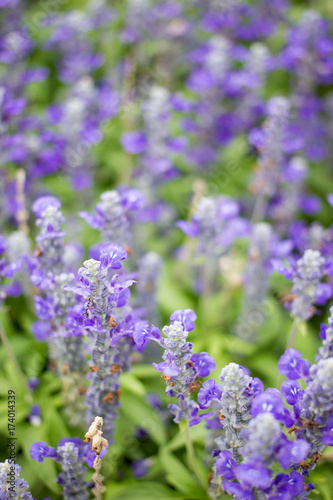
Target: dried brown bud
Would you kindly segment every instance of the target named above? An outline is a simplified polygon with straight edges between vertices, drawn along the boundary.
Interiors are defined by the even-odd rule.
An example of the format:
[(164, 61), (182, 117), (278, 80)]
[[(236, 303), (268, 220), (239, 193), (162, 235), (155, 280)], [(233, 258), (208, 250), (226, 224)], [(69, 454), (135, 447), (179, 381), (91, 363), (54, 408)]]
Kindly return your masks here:
[(104, 396), (101, 401), (103, 402), (107, 402), (111, 403), (114, 402), (114, 394), (111, 392), (110, 392)]
[(102, 436), (102, 431), (97, 431), (97, 433), (93, 436), (92, 441), (92, 450), (96, 452), (97, 455), (100, 455), (101, 451), (108, 445), (108, 441), (104, 438)]
[(132, 247), (128, 245), (124, 245), (124, 247), (123, 247), (125, 251), (126, 251), (129, 256), (132, 256), (133, 255), (133, 251)]
[(116, 328), (118, 325), (118, 323), (116, 322), (114, 317), (112, 316), (110, 316), (108, 325), (109, 325), (110, 328)]
[(119, 364), (114, 364), (111, 366), (110, 373), (116, 373), (121, 372), (121, 365)]
[(311, 466), (312, 465), (317, 463), (319, 459), (322, 455), (320, 452), (317, 452), (311, 459), (310, 464), (311, 462)]
[(101, 431), (103, 424), (103, 418), (98, 416), (96, 416), (85, 435), (85, 442), (89, 442), (97, 432), (101, 432)]
[(95, 365), (91, 365), (90, 367), (89, 365), (89, 371), (92, 372), (97, 372), (99, 368), (99, 367)]
[(198, 380), (195, 381), (189, 384), (189, 391), (191, 395), (193, 393), (200, 388), (200, 381)]
[(304, 459), (300, 464), (301, 468), (304, 469), (309, 469), (310, 467), (310, 466)]

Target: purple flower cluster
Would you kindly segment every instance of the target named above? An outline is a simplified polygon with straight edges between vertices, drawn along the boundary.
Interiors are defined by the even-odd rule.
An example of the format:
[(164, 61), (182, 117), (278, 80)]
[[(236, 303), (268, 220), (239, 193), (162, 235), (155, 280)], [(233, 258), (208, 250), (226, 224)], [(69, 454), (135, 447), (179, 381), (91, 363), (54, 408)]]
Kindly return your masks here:
[(290, 311), (293, 318), (300, 320), (306, 320), (310, 318), (316, 313), (315, 304), (322, 305), (326, 303), (333, 293), (332, 283), (322, 283), (321, 281), (325, 274), (331, 274), (330, 266), (331, 268), (330, 259), (325, 259), (318, 250), (307, 249), (301, 258), (296, 261), (291, 259), (291, 268), (284, 267), (279, 261), (272, 260), (274, 268), (288, 279), (293, 279), (293, 286), (291, 292), (292, 300), (285, 305)]
[[(59, 443), (57, 449), (47, 445), (45, 442), (37, 442), (32, 445), (30, 449), (30, 454), (33, 459), (41, 463), (43, 462), (45, 458), (50, 458), (56, 461), (61, 467), (61, 471), (57, 479), (58, 484), (62, 487), (62, 492), (64, 500), (69, 500), (73, 498), (77, 498), (81, 500), (88, 500), (90, 484), (85, 479), (88, 469), (82, 464), (85, 463), (92, 468), (97, 454), (92, 450), (90, 445), (86, 444), (79, 438), (62, 438)], [(101, 458), (107, 453), (107, 448), (100, 453)]]
[[(242, 367), (234, 363), (231, 363), (222, 369), (220, 377), (221, 384), (216, 384), (214, 379), (210, 379), (204, 383), (198, 394), (198, 401), (201, 408), (205, 409), (211, 407), (217, 412), (220, 422), (220, 431), (216, 440), (219, 449), (213, 449), (213, 455), (218, 461), (218, 457), (222, 457), (221, 452), (227, 451), (237, 464), (240, 459), (240, 454), (239, 450), (244, 444), (244, 439), (241, 431), (247, 427), (251, 418), (251, 404), (254, 395), (259, 394), (263, 391), (263, 383), (258, 379), (254, 379), (249, 376)], [(221, 491), (222, 478), (217, 466), (217, 462), (213, 469), (213, 474), (211, 482), (211, 492)]]
[(33, 205), (33, 210), (37, 217), (36, 224), (39, 228), (39, 233), (36, 238), (37, 247), (34, 258), (30, 260), (31, 280), (40, 294), (34, 297), (36, 313), (39, 319), (33, 326), (33, 331), (37, 339), (47, 341), (50, 347), (50, 356), (56, 365), (58, 374), (62, 378), (65, 403), (72, 422), (78, 422), (82, 419), (83, 402), (78, 389), (85, 369), (84, 352), (82, 333), (72, 328), (73, 321), (80, 312), (80, 307), (74, 295), (65, 289), (74, 281), (74, 275), (70, 270), (65, 259), (65, 247), (64, 238), (65, 234), (62, 229), (64, 219), (60, 210), (60, 202), (57, 198), (50, 196), (45, 196), (37, 199)]
[[(198, 301), (203, 345), (220, 347), (230, 330), (248, 342), (230, 337), (221, 357), (241, 362), (237, 347), (247, 356), (246, 349), (264, 327), (273, 269), (293, 282), (286, 304), (294, 321), (291, 338), (300, 322), (311, 320), (333, 295), (333, 226), (324, 225), (320, 201), (324, 172), (314, 182), (313, 165), (328, 166), (333, 140), (333, 44), (330, 21), (314, 10), (305, 10), (297, 20), (289, 0), (127, 0), (110, 7), (107, 0), (87, 0), (85, 7), (42, 10), (37, 21), (25, 0), (0, 0), (0, 309), (8, 296), (17, 296), (28, 311), (16, 324), (25, 326), (30, 315), (28, 298), (33, 295), (37, 320), (31, 328), (37, 339), (48, 342), (50, 361), (63, 385), (62, 397), (69, 426), (80, 426), (83, 412), (89, 425), (99, 414), (104, 420), (104, 434), (112, 442), (121, 399), (120, 375), (136, 362), (156, 361), (160, 346), (162, 362), (152, 364), (166, 382), (166, 395), (175, 399), (167, 407), (178, 425), (186, 427), (187, 460), (197, 480), (202, 483), (188, 429), (204, 420), (214, 442), (208, 442), (214, 461), (209, 492), (214, 499), (226, 493), (240, 500), (305, 499), (314, 486), (306, 481), (326, 445), (333, 445), (333, 307), (328, 325), (321, 325), (322, 344), (312, 366), (297, 349), (287, 349), (278, 362), (279, 372), (287, 378), (279, 389), (265, 387), (260, 379), (251, 377), (247, 369), (232, 361), (222, 369), (219, 382), (208, 378), (217, 365), (209, 352), (194, 353), (188, 334), (195, 329), (196, 314), (192, 309), (176, 310), (160, 332), (158, 302), (162, 256), (186, 257), (186, 269), (178, 277), (195, 282), (195, 293), (187, 298), (193, 306)], [(85, 461), (92, 467), (96, 455), (80, 440), (63, 438), (56, 449), (38, 441), (31, 447), (31, 456), (39, 462), (52, 457), (62, 469), (58, 479), (65, 499), (88, 499), (92, 485), (86, 481)], [(75, 219), (74, 244), (67, 243), (60, 200), (51, 194), (58, 189), (54, 173), (83, 195), (66, 198), (69, 207), (101, 234), (95, 245), (76, 251), (83, 242)], [(47, 378), (20, 366), (4, 341), (4, 348), (32, 393), (25, 412), (26, 426), (41, 427), (42, 401)], [(32, 498), (16, 464), (14, 496), (5, 483), (9, 461), (0, 465), (1, 498)], [(129, 457), (135, 477), (143, 477), (153, 461), (135, 453)], [(157, 394), (149, 394), (148, 399), (166, 425), (171, 423)], [(30, 205), (36, 217), (35, 253), (31, 255), (29, 237), (35, 235), (28, 212)], [(104, 489), (97, 462), (95, 491), (96, 497)], [(187, 237), (185, 245), (177, 249), (181, 235), (175, 226)], [(85, 250), (90, 258), (75, 272)], [(103, 191), (92, 213), (94, 194)], [(12, 301), (8, 303), (8, 324), (13, 315)], [(192, 497), (186, 485), (180, 494)], [(325, 199), (333, 207), (333, 194)], [(259, 363), (251, 366), (264, 374)], [(240, 302), (239, 316), (232, 314)], [(156, 345), (144, 351), (152, 339)], [(162, 290), (162, 302), (169, 291)]]
[(169, 404), (168, 408), (174, 416), (174, 422), (179, 423), (184, 419), (190, 422), (190, 426), (198, 424), (201, 420), (210, 414), (204, 414), (198, 415), (199, 409), (198, 404), (191, 400), (191, 394), (199, 388), (198, 378), (206, 377), (215, 369), (216, 365), (214, 360), (208, 353), (204, 352), (197, 354), (192, 352), (193, 344), (187, 341), (188, 334), (195, 328), (194, 322), (196, 318), (194, 311), (187, 309), (186, 311), (178, 310), (173, 313), (170, 318), (170, 326), (165, 326), (163, 329), (164, 338), (156, 327), (152, 326), (148, 328), (148, 324), (144, 322), (135, 330), (133, 338), (140, 348), (152, 340), (156, 341), (164, 350), (163, 359), (165, 360), (159, 364), (153, 363), (155, 369), (162, 372), (163, 377), (167, 383), (166, 394), (171, 397), (177, 397), (179, 404)]
[(198, 256), (213, 257), (217, 257), (226, 253), (236, 239), (248, 235), (249, 227), (248, 221), (239, 216), (240, 207), (235, 201), (225, 196), (209, 197), (202, 197), (199, 201), (190, 222), (184, 221), (178, 221), (176, 224), (186, 235), (197, 239), (197, 245), (196, 252)]
[(5, 500), (13, 499), (28, 500), (33, 500), (32, 494), (27, 491), (29, 487), (27, 483), (24, 479), (20, 478), (21, 467), (19, 465), (15, 464), (13, 460), (4, 460), (6, 461), (0, 464), (0, 493), (1, 497)]
[[(302, 468), (303, 474), (307, 475), (309, 470), (314, 468), (326, 444), (332, 445), (332, 413), (333, 409), (332, 398), (332, 380), (333, 360), (325, 343), (323, 347), (319, 348), (316, 358), (316, 363), (311, 366), (309, 361), (303, 360), (300, 352), (294, 349), (288, 349), (280, 359), (278, 367), (281, 373), (289, 379), (282, 383), (281, 391), (288, 404), (293, 407), (293, 429), (297, 438), (306, 440), (310, 444), (307, 456), (303, 461), (300, 460), (298, 466)], [(303, 389), (298, 379), (303, 380), (307, 386)]]
[(100, 261), (92, 259), (85, 261), (79, 270), (80, 282), (76, 287), (68, 289), (80, 297), (84, 305), (81, 316), (75, 319), (75, 326), (86, 335), (90, 342), (91, 360), (89, 377), (90, 383), (86, 396), (86, 423), (93, 421), (96, 415), (101, 415), (104, 420), (104, 431), (107, 438), (111, 440), (118, 409), (120, 392), (119, 383), (119, 375), (123, 369), (128, 369), (129, 361), (129, 355), (126, 337), (131, 337), (133, 333), (133, 322), (136, 318), (132, 309), (126, 306), (130, 293), (129, 287), (135, 282), (112, 272), (121, 268), (121, 262), (128, 256), (124, 249), (115, 245), (110, 245), (101, 251)]
[(95, 216), (86, 212), (81, 212), (79, 215), (85, 219), (90, 226), (101, 231), (102, 237), (105, 243), (112, 243), (125, 246), (131, 243), (132, 236), (133, 214), (143, 206), (144, 200), (143, 196), (139, 190), (129, 188), (117, 191), (116, 190), (104, 192), (101, 196), (100, 201), (95, 208)]
[(304, 478), (300, 473), (293, 471), (289, 474), (279, 473), (275, 477), (271, 466), (278, 461), (282, 469), (288, 469), (296, 462), (304, 459), (307, 455), (309, 447), (308, 443), (303, 440), (289, 441), (281, 429), (279, 421), (275, 417), (273, 413), (268, 411), (259, 414), (252, 419), (243, 435), (245, 443), (241, 450), (242, 463), (237, 465), (229, 451), (222, 452), (216, 462), (216, 471), (227, 481), (223, 481), (223, 490), (241, 500), (253, 500), (261, 495), (267, 498), (283, 498), (287, 500), (298, 498), (303, 498), (313, 489), (313, 485), (305, 485)]

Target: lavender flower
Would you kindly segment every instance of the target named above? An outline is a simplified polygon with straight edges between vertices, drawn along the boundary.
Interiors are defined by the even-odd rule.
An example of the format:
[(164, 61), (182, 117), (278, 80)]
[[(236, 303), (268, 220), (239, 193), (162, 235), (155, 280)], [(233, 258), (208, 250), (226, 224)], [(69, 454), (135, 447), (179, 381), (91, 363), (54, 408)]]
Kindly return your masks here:
[(84, 369), (83, 343), (80, 334), (76, 337), (68, 321), (68, 316), (76, 316), (78, 307), (76, 297), (65, 289), (74, 279), (74, 274), (69, 272), (64, 261), (64, 233), (62, 229), (64, 219), (60, 210), (60, 202), (56, 197), (46, 196), (37, 199), (33, 205), (33, 209), (37, 217), (36, 225), (41, 229), (36, 239), (37, 247), (35, 258), (31, 265), (32, 269), (31, 279), (33, 283), (39, 290), (42, 296), (35, 296), (35, 305), (36, 313), (40, 320), (32, 326), (35, 334), (40, 340), (48, 340), (50, 344), (50, 355), (57, 365), (57, 369), (63, 382), (63, 393), (68, 413), (73, 424), (77, 424), (81, 418), (81, 414), (83, 410), (81, 396), (78, 389), (83, 375)]
[(299, 320), (306, 320), (312, 317), (315, 312), (314, 304), (325, 304), (328, 299), (332, 296), (333, 291), (330, 283), (321, 283), (321, 280), (324, 276), (326, 272), (326, 261), (319, 251), (308, 249), (300, 259), (295, 263), (291, 262), (292, 266), (291, 269), (286, 268), (277, 261), (273, 260), (272, 263), (276, 271), (280, 272), (288, 279), (293, 278), (293, 286), (291, 292), (293, 299), (285, 306), (290, 309), (292, 317)]
[(20, 478), (21, 467), (19, 465), (15, 464), (13, 460), (5, 460), (5, 462), (0, 464), (0, 494), (1, 498), (8, 500), (10, 499), (33, 500), (32, 494), (27, 491), (29, 487), (26, 481)]
[[(326, 441), (331, 423), (331, 417), (333, 409), (332, 400), (332, 396), (333, 386), (332, 382), (333, 364), (333, 358), (321, 359), (311, 367), (306, 389), (295, 388), (293, 400), (294, 411), (297, 419), (294, 427), (298, 427), (295, 431), (296, 435), (305, 439), (310, 443), (311, 447), (309, 453), (310, 463), (305, 462), (301, 465), (305, 472), (314, 467), (325, 445), (329, 440)], [(287, 392), (291, 394), (291, 388)]]
[(220, 459), (226, 460), (225, 467), (229, 468), (233, 464), (239, 463), (241, 458), (239, 449), (243, 446), (245, 442), (242, 431), (247, 428), (252, 417), (251, 412), (251, 405), (254, 394), (260, 394), (263, 390), (263, 383), (258, 379), (253, 379), (246, 373), (242, 367), (234, 363), (231, 363), (222, 369), (220, 377), (221, 385), (216, 385), (213, 379), (205, 382), (199, 392), (198, 399), (201, 408), (208, 408), (213, 402), (215, 410), (217, 407), (221, 425), (221, 432), (215, 441), (220, 449), (212, 451), (216, 461), (210, 483), (210, 493), (213, 498), (222, 493), (222, 484), (221, 463)]
[(254, 330), (259, 327), (266, 317), (262, 312), (265, 299), (267, 294), (269, 281), (268, 265), (271, 254), (271, 246), (273, 231), (270, 225), (266, 223), (256, 223), (253, 227), (251, 236), (246, 269), (245, 271), (243, 293), (243, 303), (241, 315), (237, 327), (236, 332), (240, 337), (249, 339), (253, 338), (256, 332)]
[(101, 201), (95, 206), (96, 216), (85, 212), (80, 212), (80, 216), (84, 218), (92, 227), (101, 231), (104, 242), (109, 243), (113, 243), (121, 245), (128, 245), (131, 241), (131, 224), (132, 226), (131, 212), (138, 210), (143, 205), (143, 198), (140, 192), (134, 189), (127, 189), (121, 192), (115, 190), (104, 192), (101, 196)]
[[(304, 480), (300, 474), (293, 472), (282, 481), (279, 475), (273, 480), (273, 471), (271, 467), (278, 460), (283, 469), (287, 469), (296, 462), (306, 457), (310, 446), (303, 440), (289, 441), (282, 432), (279, 423), (272, 413), (261, 413), (250, 421), (247, 430), (242, 432), (246, 444), (241, 448), (242, 463), (238, 465), (229, 457), (227, 464), (223, 455), (217, 462), (217, 468), (227, 480), (223, 484), (223, 489), (230, 494), (237, 493), (237, 497), (243, 499), (260, 497), (260, 492), (270, 493), (271, 497), (275, 495), (291, 500), (297, 498), (302, 498), (305, 493)], [(307, 485), (307, 492), (311, 489)]]
[(98, 413), (104, 420), (105, 433), (108, 439), (112, 438), (115, 420), (118, 412), (120, 391), (119, 386), (119, 377), (121, 370), (127, 367), (128, 354), (127, 348), (123, 354), (121, 348), (124, 337), (132, 335), (132, 322), (134, 318), (127, 310), (123, 316), (119, 308), (124, 307), (130, 295), (129, 287), (133, 284), (133, 280), (127, 280), (116, 274), (111, 274), (112, 270), (121, 269), (121, 261), (125, 259), (127, 255), (124, 249), (112, 244), (101, 252), (101, 260), (97, 261), (93, 259), (84, 262), (83, 267), (79, 269), (80, 285), (71, 290), (85, 300), (84, 312), (80, 319), (83, 328), (91, 344), (92, 362), (89, 375), (90, 384), (86, 396), (86, 404), (87, 410), (86, 419), (89, 424)]
[(318, 251), (307, 250), (302, 258), (297, 261), (297, 270), (293, 280), (292, 294), (295, 294), (296, 296), (292, 303), (291, 314), (294, 317), (298, 317), (305, 320), (308, 319), (311, 314), (310, 309), (318, 296), (319, 282), (323, 275), (323, 268), (325, 261)]
[(89, 446), (84, 444), (79, 438), (70, 439), (65, 438), (60, 441), (56, 450), (52, 447), (47, 446), (45, 442), (37, 442), (32, 445), (30, 450), (30, 454), (33, 459), (43, 463), (45, 458), (51, 458), (60, 464), (62, 470), (57, 479), (57, 483), (61, 485), (64, 499), (69, 500), (74, 497), (84, 500), (88, 500), (89, 496), (89, 483), (84, 480), (87, 472), (87, 468), (83, 466), (83, 462), (88, 462), (88, 455), (90, 459)]
[(148, 340), (153, 340), (163, 347), (164, 351), (163, 357), (164, 361), (158, 364), (152, 363), (155, 369), (162, 372), (162, 375), (167, 384), (166, 393), (171, 397), (177, 397), (179, 404), (170, 404), (168, 407), (172, 414), (175, 415), (174, 422), (179, 423), (184, 419), (190, 422), (190, 426), (198, 423), (207, 415), (198, 415), (199, 407), (195, 402), (190, 399), (191, 394), (200, 387), (197, 380), (198, 376), (204, 376), (209, 374), (216, 366), (213, 358), (206, 353), (196, 354), (192, 353), (193, 344), (187, 341), (188, 333), (195, 328), (194, 322), (196, 318), (196, 314), (190, 309), (184, 311), (178, 310), (173, 313), (170, 318), (171, 322), (170, 326), (165, 326), (162, 331), (165, 336), (164, 338), (156, 327), (147, 328), (146, 324), (139, 325), (134, 334), (134, 340), (139, 346), (143, 346)]
[(256, 147), (260, 153), (258, 163), (258, 167), (251, 189), (257, 196), (256, 204), (252, 218), (255, 222), (262, 220), (266, 214), (267, 202), (274, 194), (277, 187), (281, 182), (282, 173), (281, 169), (284, 159), (283, 139), (289, 119), (290, 105), (287, 99), (280, 97), (273, 97), (268, 104), (268, 117), (262, 129), (254, 129), (250, 132), (249, 139), (250, 143)]
[(179, 221), (175, 224), (188, 236), (197, 238), (197, 245), (196, 254), (199, 256), (215, 257), (220, 256), (226, 253), (236, 238), (245, 236), (248, 232), (249, 225), (243, 218), (239, 216), (239, 205), (231, 199), (225, 196), (212, 196), (208, 197), (202, 197), (199, 201), (190, 222), (184, 221)]
[(263, 385), (259, 379), (252, 379), (238, 364), (231, 363), (222, 369), (220, 377), (221, 382), (222, 396), (218, 399), (219, 407), (218, 412), (221, 420), (222, 430), (222, 435), (218, 438), (217, 443), (221, 450), (231, 450), (236, 461), (239, 459), (239, 449), (244, 443), (241, 431), (248, 426), (251, 416), (250, 412), (253, 394), (260, 393), (263, 389)]

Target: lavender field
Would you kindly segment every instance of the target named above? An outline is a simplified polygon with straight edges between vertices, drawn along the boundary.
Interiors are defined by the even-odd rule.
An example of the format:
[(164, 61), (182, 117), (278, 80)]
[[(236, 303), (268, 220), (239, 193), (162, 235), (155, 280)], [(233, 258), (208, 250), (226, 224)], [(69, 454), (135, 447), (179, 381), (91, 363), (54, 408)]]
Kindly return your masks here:
[(219, 500), (333, 500), (333, 2), (329, 0), (0, 0), (0, 500)]

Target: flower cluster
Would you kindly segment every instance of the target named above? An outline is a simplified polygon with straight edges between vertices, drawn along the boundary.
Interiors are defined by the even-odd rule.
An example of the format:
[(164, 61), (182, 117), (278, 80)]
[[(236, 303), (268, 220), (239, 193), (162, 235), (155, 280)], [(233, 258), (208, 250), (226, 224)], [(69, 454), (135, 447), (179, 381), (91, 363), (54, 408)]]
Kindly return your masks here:
[(187, 309), (186, 311), (178, 310), (173, 313), (170, 318), (171, 324), (163, 328), (164, 338), (156, 327), (152, 326), (149, 329), (146, 323), (141, 324), (135, 331), (133, 337), (136, 343), (141, 347), (145, 345), (149, 340), (155, 340), (164, 350), (163, 359), (165, 360), (159, 364), (153, 363), (155, 369), (162, 372), (162, 376), (167, 383), (166, 394), (171, 397), (177, 397), (179, 404), (169, 404), (168, 408), (174, 416), (174, 422), (179, 423), (184, 419), (190, 422), (190, 426), (195, 425), (209, 414), (198, 415), (199, 407), (190, 397), (200, 387), (199, 380), (202, 377), (206, 377), (214, 370), (216, 365), (213, 359), (209, 354), (205, 352), (192, 354), (193, 344), (187, 341), (188, 334), (195, 328), (194, 322), (196, 318), (194, 311)]
[(249, 225), (247, 221), (239, 216), (240, 207), (235, 201), (225, 196), (209, 197), (202, 197), (199, 201), (190, 222), (184, 221), (179, 221), (175, 224), (188, 236), (197, 238), (197, 251), (198, 256), (214, 257), (222, 255), (226, 253), (236, 238), (243, 237), (248, 234), (249, 229)]
[[(133, 280), (127, 280), (117, 274), (111, 274), (113, 270), (121, 269), (121, 261), (125, 259), (127, 254), (123, 248), (115, 245), (111, 245), (101, 251), (100, 261), (92, 259), (85, 261), (79, 270), (80, 282), (78, 286), (68, 289), (81, 297), (84, 307), (81, 317), (76, 320), (76, 327), (86, 335), (91, 345), (91, 360), (89, 377), (90, 385), (86, 394), (86, 422), (91, 422), (96, 414), (102, 415), (105, 425), (105, 433), (110, 440), (113, 434), (114, 423), (119, 405), (119, 377), (121, 370), (127, 367), (128, 361), (122, 357), (121, 343), (126, 337), (131, 335), (131, 316), (125, 308), (125, 317), (119, 309), (125, 306), (130, 296), (129, 287), (133, 284)], [(122, 354), (128, 358), (128, 353), (126, 349)]]
[[(31, 457), (39, 462), (52, 457), (60, 472), (58, 479), (65, 499), (100, 497), (107, 488), (99, 471), (106, 446), (120, 436), (112, 455), (112, 476), (122, 481), (122, 495), (136, 497), (129, 471), (140, 479), (150, 470), (167, 473), (161, 491), (164, 496), (203, 497), (207, 491), (214, 499), (226, 494), (237, 500), (305, 500), (314, 487), (308, 480), (326, 446), (333, 444), (333, 307), (327, 325), (321, 325), (322, 344), (312, 365), (292, 346), (301, 321), (309, 353), (316, 316), (333, 295), (333, 226), (329, 226), (333, 199), (327, 174), (333, 150), (333, 53), (332, 22), (324, 17), (325, 4), (309, 11), (285, 0), (126, 0), (110, 6), (108, 0), (87, 0), (81, 8), (75, 0), (55, 1), (36, 9), (24, 0), (0, 0), (0, 259), (1, 359), (13, 385), (18, 377), (17, 397), (27, 388), (24, 400), (18, 403), (18, 423), (23, 422), (26, 432), (17, 433), (19, 452), (29, 430), (39, 436), (31, 448)], [(6, 461), (0, 465), (1, 499), (32, 498), (16, 464)], [(63, 438), (56, 449), (39, 440), (52, 433), (52, 426), (67, 423), (71, 437), (82, 425), (84, 413), (88, 427), (84, 442), (77, 438)], [(271, 276), (274, 270), (291, 280), (290, 292), (280, 294), (294, 321), (287, 349), (283, 354), (283, 333), (289, 320), (279, 306), (281, 280)], [(155, 390), (156, 381), (149, 377), (150, 362), (165, 381), (168, 409)], [(279, 355), (278, 369), (286, 379), (279, 389), (263, 385), (275, 380), (269, 361)], [(180, 303), (199, 310), (197, 353), (189, 335), (195, 329), (196, 314), (192, 309), (178, 310)], [(188, 456), (177, 477), (177, 457), (170, 454), (185, 443)], [(195, 451), (190, 439), (203, 419), (209, 432), (196, 435), (200, 445)], [(224, 364), (218, 381), (210, 377), (217, 364), (211, 354)], [(185, 432), (168, 446), (163, 446), (176, 432), (172, 420)], [(175, 308), (168, 325), (160, 330), (162, 315)], [(43, 495), (44, 489), (29, 476), (29, 484)], [(213, 468), (207, 484), (203, 468), (209, 463)], [(121, 399), (124, 405), (117, 433), (116, 428)], [(256, 379), (241, 362), (263, 377)], [(188, 463), (192, 478), (181, 472)], [(38, 320), (31, 323), (33, 303)], [(147, 485), (147, 497), (155, 484), (152, 480)], [(37, 345), (31, 333), (47, 345)], [(53, 409), (65, 409), (58, 418)], [(89, 474), (85, 462), (96, 471)]]
[(80, 216), (84, 218), (92, 227), (100, 230), (103, 238), (104, 242), (117, 244), (125, 246), (130, 244), (132, 235), (131, 227), (132, 225), (132, 212), (138, 211), (142, 206), (144, 201), (141, 193), (135, 189), (124, 189), (121, 191), (106, 191), (101, 196), (101, 201), (95, 206), (96, 216), (85, 212), (80, 212)]
[(57, 368), (57, 371), (62, 379), (64, 395), (68, 412), (72, 421), (78, 423), (82, 417), (83, 403), (79, 390), (85, 366), (84, 359), (84, 348), (81, 333), (72, 329), (68, 317), (75, 317), (78, 313), (78, 305), (75, 296), (64, 289), (75, 279), (66, 260), (63, 225), (65, 221), (60, 209), (61, 205), (57, 198), (50, 196), (45, 196), (37, 199), (34, 203), (32, 208), (37, 217), (36, 224), (39, 228), (39, 233), (36, 238), (37, 247), (35, 253), (34, 259), (31, 259), (31, 280), (40, 294), (34, 296), (36, 314), (40, 319), (32, 326), (36, 339), (48, 341), (50, 346), (50, 356)]
[(58, 444), (57, 450), (43, 442), (37, 442), (32, 445), (30, 449), (30, 454), (33, 459), (41, 463), (43, 462), (45, 458), (50, 458), (56, 461), (61, 467), (61, 471), (56, 482), (62, 487), (63, 499), (68, 500), (74, 497), (84, 500), (88, 500), (89, 496), (89, 484), (85, 479), (88, 469), (82, 464), (86, 462), (89, 467), (93, 467), (93, 463), (96, 458), (96, 454), (89, 445), (85, 444), (80, 438), (62, 438)]
[(289, 441), (281, 429), (280, 424), (273, 414), (268, 411), (259, 414), (250, 421), (247, 430), (243, 432), (245, 444), (241, 449), (242, 463), (237, 465), (230, 452), (222, 452), (216, 463), (216, 471), (226, 479), (223, 484), (223, 489), (228, 493), (241, 500), (257, 498), (264, 494), (270, 498), (283, 498), (287, 500), (304, 498), (314, 487), (311, 483), (305, 485), (304, 478), (300, 473), (293, 471), (289, 474), (279, 473), (274, 477), (272, 466), (275, 462), (279, 462), (282, 469), (288, 469), (297, 461), (301, 460), (307, 456), (309, 446), (307, 442), (302, 440)]
[[(288, 349), (280, 359), (279, 364), (279, 371), (289, 379), (282, 383), (281, 391), (288, 404), (292, 406), (294, 415), (294, 424), (293, 429), (298, 439), (304, 439), (310, 444), (307, 456), (303, 461), (300, 460), (298, 465), (306, 476), (309, 470), (314, 468), (326, 444), (332, 445), (332, 413), (333, 409), (332, 400), (332, 380), (333, 360), (322, 346), (318, 351), (315, 364), (311, 366), (309, 361), (303, 360), (300, 352), (294, 349)], [(302, 388), (299, 379), (303, 379), (306, 384), (306, 389)], [(328, 354), (322, 358), (321, 354)]]
[(202, 389), (200, 389), (198, 399), (199, 403), (202, 408), (208, 408), (212, 400), (218, 400), (218, 412), (220, 419), (223, 432), (218, 439), (217, 444), (221, 450), (227, 449), (232, 451), (236, 460), (239, 455), (238, 450), (244, 443), (241, 433), (242, 428), (246, 428), (251, 417), (250, 411), (253, 395), (260, 393), (263, 389), (263, 385), (259, 379), (253, 379), (245, 372), (243, 368), (234, 363), (231, 363), (222, 369), (220, 377), (221, 385), (215, 385), (214, 379), (205, 382)]
[(8, 499), (33, 500), (32, 494), (27, 491), (29, 487), (27, 483), (24, 479), (20, 478), (21, 467), (13, 462), (12, 460), (7, 460), (3, 463), (0, 463), (0, 494), (3, 499)]
[(277, 261), (273, 261), (274, 268), (288, 279), (293, 279), (293, 286), (291, 292), (291, 300), (285, 305), (290, 311), (292, 317), (299, 320), (306, 320), (312, 317), (316, 311), (314, 304), (323, 305), (332, 296), (333, 292), (331, 283), (322, 283), (321, 281), (325, 274), (330, 272), (330, 263), (323, 257), (319, 251), (315, 250), (307, 249), (302, 257), (296, 261), (291, 260), (291, 268), (284, 267)]

